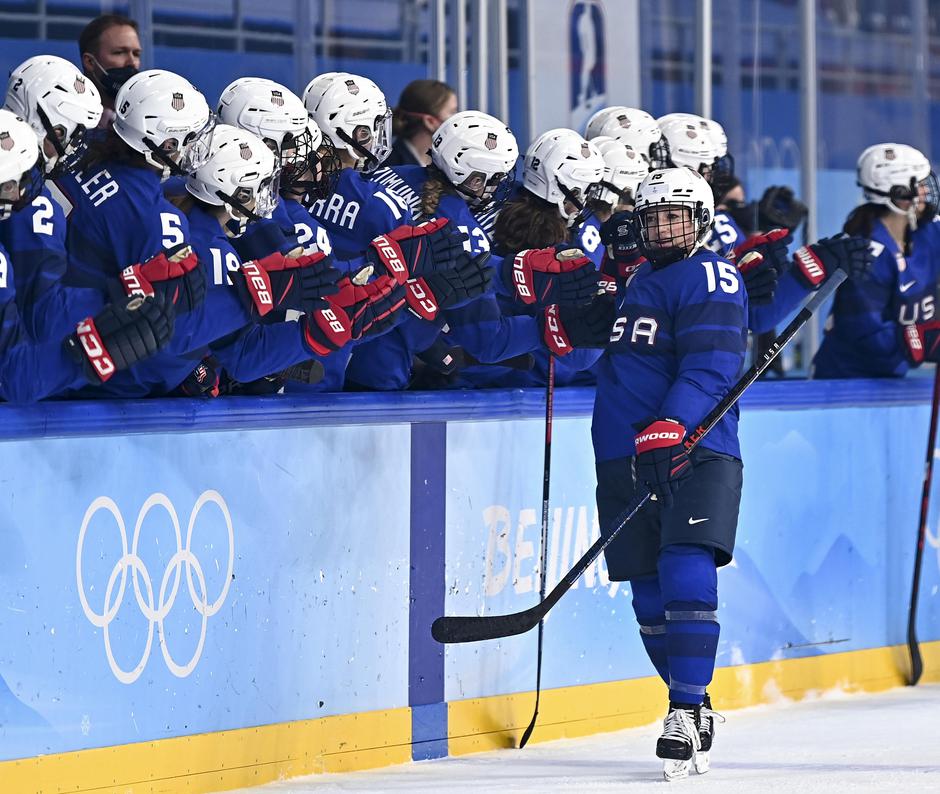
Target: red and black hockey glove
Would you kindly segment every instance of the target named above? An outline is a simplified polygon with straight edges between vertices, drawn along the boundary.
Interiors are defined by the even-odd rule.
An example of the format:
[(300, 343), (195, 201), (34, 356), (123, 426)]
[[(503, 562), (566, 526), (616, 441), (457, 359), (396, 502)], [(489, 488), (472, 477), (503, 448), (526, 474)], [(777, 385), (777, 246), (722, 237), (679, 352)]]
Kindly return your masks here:
[(316, 308), (320, 299), (338, 292), (337, 284), (342, 274), (338, 269), (332, 267), (332, 258), (320, 252), (296, 257), (290, 257), (276, 252), (262, 258), (242, 263), (239, 269), (230, 274), (234, 285), (252, 310), (263, 316), (275, 309), (291, 309), (304, 312)]
[(556, 356), (564, 356), (576, 348), (603, 348), (608, 344), (612, 328), (616, 315), (616, 302), (612, 296), (605, 295), (595, 298), (591, 303), (581, 306), (548, 306), (538, 317), (543, 342), (548, 350)]
[(74, 360), (82, 365), (84, 373), (90, 382), (97, 384), (109, 380), (116, 372), (126, 369), (156, 353), (169, 342), (173, 335), (175, 314), (172, 304), (167, 303), (161, 294), (146, 297), (132, 296), (105, 306), (94, 318), (90, 317), (80, 322), (73, 333), (66, 337), (63, 343)]
[(188, 312), (201, 304), (205, 297), (207, 286), (205, 274), (192, 248), (187, 244), (163, 251), (142, 264), (129, 265), (118, 275), (126, 296), (148, 297), (158, 293), (163, 294), (165, 302), (173, 304), (177, 314)]
[(614, 213), (601, 227), (600, 232), (601, 241), (605, 248), (605, 256), (601, 269), (606, 275), (625, 280), (647, 260), (638, 252), (637, 231), (634, 213), (629, 211)]
[(693, 473), (691, 460), (683, 442), (686, 434), (685, 427), (675, 419), (666, 418), (650, 421), (634, 438), (636, 454), (635, 465), (636, 480), (647, 485), (651, 492), (664, 508), (672, 507), (675, 494), (681, 485)]
[(398, 321), (397, 313), (406, 303), (406, 289), (390, 276), (381, 276), (369, 283), (360, 285), (354, 279), (344, 278), (340, 283), (340, 291), (321, 302), (319, 306), (307, 314), (302, 324), (304, 341), (309, 349), (317, 355), (327, 355), (341, 348), (350, 341), (359, 339), (364, 336), (377, 334), (389, 329)]
[(452, 308), (462, 305), (486, 293), (490, 289), (494, 270), (486, 265), (490, 257), (489, 252), (477, 255), (455, 268), (408, 281), (405, 286), (407, 303), (410, 311), (422, 319), (435, 320), (440, 310)]
[(911, 365), (918, 366), (926, 361), (940, 364), (940, 321), (935, 320), (929, 322), (917, 324), (910, 324), (901, 326), (905, 352)]
[(842, 268), (850, 279), (870, 280), (874, 257), (869, 249), (869, 241), (862, 237), (842, 235), (824, 238), (811, 245), (801, 247), (794, 255), (794, 268), (803, 285), (815, 290), (835, 268)]
[(527, 305), (536, 304), (546, 306), (551, 304), (576, 305), (587, 303), (599, 293), (599, 275), (593, 263), (580, 249), (566, 246), (554, 246), (542, 249), (527, 249), (519, 252), (512, 258), (507, 257), (503, 260), (502, 275), (504, 284), (513, 291), (515, 298)]
[(401, 285), (411, 278), (419, 278), (443, 270), (453, 269), (468, 260), (470, 256), (466, 246), (468, 235), (451, 226), (446, 218), (431, 220), (415, 226), (403, 225), (388, 233), (372, 239), (365, 253), (366, 259), (376, 268), (376, 272), (387, 272)]
[(766, 304), (772, 302), (779, 278), (791, 265), (788, 247), (793, 241), (789, 230), (781, 228), (749, 237), (729, 254), (728, 259), (736, 264), (743, 278), (750, 304)]

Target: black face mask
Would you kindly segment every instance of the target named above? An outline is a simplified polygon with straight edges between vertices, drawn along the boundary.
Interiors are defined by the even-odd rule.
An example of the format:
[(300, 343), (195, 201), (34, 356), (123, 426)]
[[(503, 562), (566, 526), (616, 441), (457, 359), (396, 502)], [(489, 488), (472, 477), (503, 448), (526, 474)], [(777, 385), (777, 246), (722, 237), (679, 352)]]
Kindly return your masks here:
[(97, 59), (93, 59), (99, 72), (97, 79), (104, 93), (113, 100), (116, 96), (120, 88), (132, 77), (140, 71), (133, 66), (114, 67), (106, 70), (98, 63)]

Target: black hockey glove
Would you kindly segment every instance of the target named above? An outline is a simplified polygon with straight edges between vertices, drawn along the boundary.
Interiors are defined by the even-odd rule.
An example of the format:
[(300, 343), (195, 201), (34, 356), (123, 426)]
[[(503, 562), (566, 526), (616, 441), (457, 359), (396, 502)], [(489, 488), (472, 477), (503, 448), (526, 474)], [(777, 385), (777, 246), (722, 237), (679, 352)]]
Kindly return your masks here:
[(811, 289), (816, 289), (835, 268), (842, 268), (850, 278), (864, 281), (870, 279), (874, 258), (869, 249), (869, 241), (862, 237), (842, 235), (824, 238), (811, 245), (801, 247), (794, 255), (794, 268), (802, 283)]
[(484, 252), (463, 263), (457, 268), (428, 275), (422, 278), (411, 279), (406, 284), (406, 300), (409, 308), (416, 316), (426, 320), (435, 320), (440, 310), (458, 307), (486, 293), (490, 289), (494, 270), (486, 265), (490, 257), (489, 252)]
[(795, 231), (808, 215), (808, 207), (796, 198), (791, 188), (784, 186), (772, 186), (766, 189), (758, 204), (758, 229), (772, 229), (781, 227)]
[(543, 341), (548, 350), (555, 355), (564, 356), (576, 348), (603, 348), (609, 342), (611, 331), (616, 315), (616, 302), (612, 296), (604, 295), (594, 299), (590, 304), (579, 306), (550, 306), (538, 315), (538, 319)]
[(752, 236), (733, 250), (728, 258), (736, 264), (743, 277), (750, 304), (766, 304), (772, 301), (779, 278), (791, 265), (787, 246), (792, 242), (792, 237), (787, 229), (775, 229), (769, 232)]
[(629, 211), (615, 213), (600, 228), (601, 241), (605, 248), (605, 258), (600, 269), (606, 274), (624, 279), (628, 277), (646, 260), (638, 250), (637, 233), (634, 213)]
[(376, 269), (377, 273), (387, 272), (401, 285), (411, 278), (420, 278), (444, 270), (449, 270), (464, 264), (471, 256), (465, 246), (468, 240), (468, 235), (460, 231), (446, 219), (440, 217), (415, 226), (403, 225), (384, 235), (374, 238), (365, 252), (365, 257)]
[(674, 496), (683, 482), (692, 475), (692, 464), (683, 442), (686, 434), (685, 427), (676, 420), (669, 418), (640, 423), (643, 427), (634, 439), (636, 452), (635, 467), (636, 480), (646, 484), (652, 493), (665, 509), (673, 505)]
[(161, 294), (148, 297), (132, 297), (107, 305), (93, 318), (89, 317), (79, 323), (75, 332), (66, 337), (63, 343), (74, 360), (82, 365), (84, 373), (90, 382), (97, 384), (107, 381), (117, 372), (128, 368), (154, 354), (168, 343), (173, 334), (175, 315), (171, 304), (166, 303)]

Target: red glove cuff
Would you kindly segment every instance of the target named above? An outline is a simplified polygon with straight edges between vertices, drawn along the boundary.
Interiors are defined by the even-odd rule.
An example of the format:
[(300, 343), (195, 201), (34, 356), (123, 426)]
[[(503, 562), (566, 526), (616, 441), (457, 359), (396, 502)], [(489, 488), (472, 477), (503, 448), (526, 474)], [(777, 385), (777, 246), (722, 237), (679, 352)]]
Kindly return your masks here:
[(813, 288), (817, 288), (826, 277), (826, 269), (821, 259), (807, 246), (803, 246), (798, 249), (794, 255), (794, 263), (808, 284)]
[(79, 323), (75, 332), (84, 353), (102, 382), (106, 381), (115, 374), (116, 368), (95, 325), (93, 318), (89, 317)]
[(435, 320), (439, 312), (439, 308), (436, 298), (423, 278), (409, 280), (405, 285), (406, 293), (406, 301), (409, 307), (419, 318), (430, 321)]
[(634, 440), (637, 455), (656, 449), (671, 447), (682, 443), (686, 434), (686, 428), (677, 421), (672, 419), (661, 419), (653, 422), (637, 435)]
[(388, 235), (380, 235), (372, 240), (370, 244), (377, 254), (379, 259), (390, 275), (400, 284), (405, 284), (409, 277), (410, 273), (401, 247), (395, 239)]
[(154, 290), (151, 282), (144, 276), (141, 265), (137, 264), (126, 267), (118, 275), (127, 296), (133, 296), (135, 295), (143, 297), (154, 295)]
[(561, 322), (558, 304), (551, 304), (544, 310), (544, 322), (543, 331), (544, 343), (555, 356), (563, 356), (571, 352), (572, 346), (565, 330)]
[(259, 314), (263, 316), (273, 310), (274, 306), (273, 292), (270, 278), (265, 268), (255, 260), (242, 263), (241, 268), (248, 291)]
[(788, 229), (784, 228), (778, 228), (765, 233), (752, 236), (747, 239), (739, 245), (735, 247), (728, 257), (732, 261), (738, 259), (750, 250), (767, 243), (771, 243), (784, 238), (790, 233)]
[[(351, 324), (344, 309), (325, 300), (327, 305), (314, 311), (310, 312), (304, 325), (304, 338), (307, 346), (317, 354), (324, 356), (339, 350), (351, 340)], [(320, 332), (318, 337), (310, 327), (311, 323), (315, 324), (316, 330)]]

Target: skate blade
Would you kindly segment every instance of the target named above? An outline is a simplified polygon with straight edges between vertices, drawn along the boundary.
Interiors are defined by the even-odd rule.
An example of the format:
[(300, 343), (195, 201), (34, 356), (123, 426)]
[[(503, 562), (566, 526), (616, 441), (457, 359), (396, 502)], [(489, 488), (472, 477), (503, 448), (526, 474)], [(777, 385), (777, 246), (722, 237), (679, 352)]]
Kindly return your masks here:
[(663, 776), (666, 781), (673, 781), (683, 779), (688, 777), (693, 762), (690, 760), (678, 760), (666, 759), (663, 763)]
[(693, 761), (696, 773), (701, 775), (707, 773), (710, 769), (710, 754), (707, 750), (703, 752), (696, 752)]

